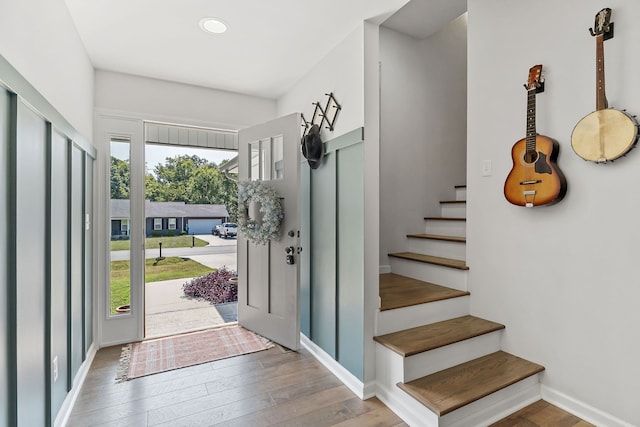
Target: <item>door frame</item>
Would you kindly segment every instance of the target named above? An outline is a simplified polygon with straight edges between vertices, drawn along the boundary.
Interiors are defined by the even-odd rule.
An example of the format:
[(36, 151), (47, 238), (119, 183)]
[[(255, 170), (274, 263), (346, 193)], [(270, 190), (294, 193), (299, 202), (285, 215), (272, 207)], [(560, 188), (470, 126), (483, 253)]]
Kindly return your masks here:
[[(94, 138), (96, 145), (102, 149), (103, 157), (96, 164), (96, 190), (94, 199), (95, 227), (99, 243), (101, 235), (105, 240), (104, 244), (97, 247), (94, 265), (98, 276), (96, 298), (96, 339), (100, 347), (142, 340), (144, 336), (144, 226), (144, 149), (143, 124), (142, 120), (97, 113), (94, 118), (95, 127)], [(130, 146), (130, 243), (131, 286), (130, 297), (131, 310), (128, 314), (110, 315), (110, 191), (105, 190), (109, 188), (110, 176), (110, 143), (113, 138), (129, 140)]]

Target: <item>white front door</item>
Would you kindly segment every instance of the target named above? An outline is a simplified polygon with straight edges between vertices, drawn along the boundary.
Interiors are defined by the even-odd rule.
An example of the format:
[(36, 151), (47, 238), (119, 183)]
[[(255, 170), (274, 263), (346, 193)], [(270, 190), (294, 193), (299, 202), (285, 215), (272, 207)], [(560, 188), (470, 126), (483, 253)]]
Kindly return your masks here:
[(299, 243), (300, 215), (298, 199), (299, 186), (301, 122), (299, 114), (292, 114), (239, 132), (239, 181), (260, 181), (275, 190), (279, 197), (284, 211), (284, 218), (281, 224), (279, 239), (272, 239), (265, 245), (257, 245), (247, 240), (246, 235), (238, 234), (238, 324), (293, 350), (298, 350), (300, 325), (299, 312)]

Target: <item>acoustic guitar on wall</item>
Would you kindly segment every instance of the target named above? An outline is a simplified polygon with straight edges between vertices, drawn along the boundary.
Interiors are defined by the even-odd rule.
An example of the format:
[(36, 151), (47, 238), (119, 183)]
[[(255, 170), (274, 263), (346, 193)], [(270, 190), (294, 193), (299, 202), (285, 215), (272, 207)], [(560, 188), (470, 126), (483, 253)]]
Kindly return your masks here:
[(608, 107), (608, 103), (605, 92), (604, 55), (604, 40), (613, 37), (613, 25), (610, 21), (611, 17), (611, 9), (605, 8), (596, 14), (594, 28), (589, 28), (590, 34), (596, 38), (596, 110), (580, 120), (573, 130), (571, 137), (571, 144), (576, 154), (585, 160), (600, 163), (612, 161), (624, 155), (635, 146), (638, 136), (638, 127), (635, 118), (625, 112)]
[(560, 201), (566, 193), (566, 181), (562, 173), (556, 164), (559, 146), (556, 141), (546, 136), (540, 135), (536, 132), (536, 93), (542, 89), (542, 65), (535, 65), (529, 71), (528, 82), (525, 86), (527, 93), (526, 137), (516, 142), (511, 151), (513, 166), (505, 181), (504, 194), (507, 200), (514, 205), (529, 207), (549, 205)]

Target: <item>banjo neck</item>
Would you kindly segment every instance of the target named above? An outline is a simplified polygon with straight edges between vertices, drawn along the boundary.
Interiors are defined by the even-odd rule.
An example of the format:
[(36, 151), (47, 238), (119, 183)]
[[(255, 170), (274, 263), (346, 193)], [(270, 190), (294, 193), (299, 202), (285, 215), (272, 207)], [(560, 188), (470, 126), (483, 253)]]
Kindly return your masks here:
[(603, 34), (596, 35), (596, 111), (602, 110), (608, 108), (608, 103), (605, 92), (604, 47), (604, 38)]

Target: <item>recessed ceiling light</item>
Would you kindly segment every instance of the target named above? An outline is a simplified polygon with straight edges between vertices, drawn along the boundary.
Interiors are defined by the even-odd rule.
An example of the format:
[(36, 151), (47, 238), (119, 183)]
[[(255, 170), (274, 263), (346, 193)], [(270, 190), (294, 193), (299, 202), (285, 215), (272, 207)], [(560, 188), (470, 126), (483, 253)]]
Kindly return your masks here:
[(220, 34), (225, 33), (228, 29), (228, 25), (221, 20), (217, 18), (203, 18), (199, 24), (202, 30), (209, 33)]

